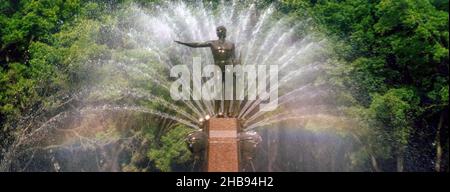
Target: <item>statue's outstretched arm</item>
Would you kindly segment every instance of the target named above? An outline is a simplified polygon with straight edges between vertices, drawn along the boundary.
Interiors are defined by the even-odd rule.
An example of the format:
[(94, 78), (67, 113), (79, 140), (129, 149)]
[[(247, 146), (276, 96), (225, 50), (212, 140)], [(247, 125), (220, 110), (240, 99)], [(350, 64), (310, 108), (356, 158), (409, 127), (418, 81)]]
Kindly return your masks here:
[(208, 42), (194, 42), (190, 43), (186, 42), (175, 41), (177, 40), (173, 41), (179, 44), (180, 44), (194, 48), (205, 47), (209, 47), (210, 45), (210, 43)]

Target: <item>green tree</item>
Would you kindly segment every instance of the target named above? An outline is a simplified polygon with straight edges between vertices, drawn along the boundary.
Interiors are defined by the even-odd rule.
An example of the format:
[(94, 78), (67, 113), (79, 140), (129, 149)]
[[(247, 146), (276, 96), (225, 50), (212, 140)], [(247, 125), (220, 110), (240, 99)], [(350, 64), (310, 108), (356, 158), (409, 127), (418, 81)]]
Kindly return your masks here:
[[(372, 1), (358, 0), (326, 0), (310, 1), (286, 0), (281, 3), (289, 11), (295, 12), (306, 6), (310, 13), (321, 27), (322, 31), (333, 43), (332, 48), (336, 54), (336, 59), (340, 64), (330, 67), (331, 80), (330, 84), (340, 86), (334, 86), (338, 93), (349, 91), (350, 95), (343, 94), (336, 94), (338, 98), (346, 97), (345, 102), (340, 104), (349, 107), (349, 112), (356, 118), (363, 119), (363, 123), (367, 124), (369, 131), (361, 131), (371, 143), (366, 145), (389, 148), (390, 152), (387, 158), (380, 153), (374, 153), (380, 159), (385, 159), (387, 164), (392, 155), (403, 158), (401, 154), (408, 150), (414, 150), (406, 145), (412, 140), (421, 143), (436, 142), (436, 166), (442, 158), (442, 153), (449, 153), (442, 143), (449, 140), (443, 131), (449, 125), (442, 117), (446, 115), (448, 110), (448, 76), (448, 48), (449, 42), (448, 23), (448, 1), (434, 0), (376, 0)], [(402, 160), (398, 159), (397, 163), (399, 171), (403, 170)], [(364, 112), (358, 113), (351, 112), (355, 108), (361, 107)], [(369, 135), (377, 136), (384, 139), (375, 139)], [(435, 139), (429, 136), (436, 135)], [(429, 156), (430, 154), (418, 154)]]
[(414, 119), (419, 111), (419, 97), (415, 94), (413, 90), (403, 88), (401, 89), (391, 89), (386, 94), (382, 95), (377, 94), (373, 97), (373, 101), (368, 109), (368, 117), (367, 121), (371, 123), (368, 125), (375, 129), (372, 136), (377, 144), (376, 147), (385, 148), (388, 153), (378, 155), (390, 158), (391, 157), (395, 157), (397, 162), (397, 171), (404, 171), (404, 158), (410, 138), (410, 134), (412, 131), (414, 123)]

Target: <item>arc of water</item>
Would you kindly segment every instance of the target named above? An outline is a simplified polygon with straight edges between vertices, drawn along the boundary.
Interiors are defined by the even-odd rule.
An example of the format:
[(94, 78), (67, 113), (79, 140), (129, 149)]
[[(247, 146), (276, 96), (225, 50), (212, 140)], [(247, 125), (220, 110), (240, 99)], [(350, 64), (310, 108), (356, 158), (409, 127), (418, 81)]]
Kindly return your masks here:
[[(203, 101), (203, 104), (199, 101), (196, 100), (195, 102), (200, 109), (203, 113), (204, 114), (199, 116), (203, 116), (207, 113), (211, 114), (212, 110), (211, 104), (212, 103)], [(189, 24), (198, 26), (198, 22), (195, 20), (193, 15), (188, 13), (184, 12), (184, 9), (180, 10), (178, 10), (178, 13), (183, 15), (181, 16), (183, 17), (192, 18), (190, 19), (186, 19), (186, 21), (189, 21), (194, 20), (194, 23), (187, 23)], [(177, 26), (173, 24), (172, 23), (174, 23), (173, 19), (166, 14), (164, 14), (166, 19), (167, 19), (167, 23), (170, 23), (173, 25), (171, 26)], [(190, 30), (191, 35), (195, 34), (199, 34), (198, 33), (192, 30)], [(205, 105), (208, 112), (205, 112), (203, 105)], [(167, 55), (163, 54), (166, 58), (166, 60), (168, 60)], [(186, 4), (182, 4), (184, 8), (186, 8)], [(170, 66), (173, 66), (171, 63)], [(153, 43), (156, 44), (158, 43)]]
[(293, 115), (293, 116), (281, 118), (266, 122), (258, 123), (251, 125), (244, 129), (244, 131), (249, 131), (254, 129), (258, 127), (262, 127), (270, 125), (281, 122), (289, 120), (304, 120), (309, 116), (307, 115)]
[[(279, 71), (283, 71), (285, 68), (293, 63), (298, 59), (295, 58), (302, 56), (303, 53), (310, 47), (309, 45), (313, 43), (309, 43), (309, 44), (300, 49), (293, 55), (292, 55), (283, 59), (287, 61), (274, 63), (277, 64), (282, 63), (281, 67), (279, 67)], [(241, 111), (239, 115), (239, 117), (242, 117), (243, 113), (248, 110), (249, 107), (254, 104), (255, 101), (247, 101)], [(281, 80), (283, 81), (280, 81), (279, 86), (278, 84), (279, 87), (284, 85), (284, 84), (288, 82), (285, 80)], [(295, 70), (298, 71), (300, 70)], [(282, 59), (281, 57), (280, 59)]]
[[(252, 39), (251, 37), (250, 43), (247, 44), (247, 50), (252, 50), (254, 47), (254, 45), (259, 33), (261, 32), (262, 26), (268, 22), (268, 20), (267, 18), (271, 16), (273, 14), (274, 10), (273, 6), (270, 6), (264, 13), (261, 17), (261, 18), (257, 23), (251, 35)], [(252, 54), (246, 53), (243, 61), (245, 65), (247, 63), (248, 59), (251, 55)]]
[[(293, 94), (305, 88), (310, 88), (311, 84), (310, 83), (303, 86), (288, 92), (279, 97), (278, 102), (278, 107), (280, 107), (286, 103), (296, 100), (296, 99), (300, 97), (289, 97)], [(307, 73), (311, 71), (304, 71), (304, 69), (299, 69), (285, 76), (280, 82), (278, 88), (281, 87), (287, 82), (296, 77), (297, 77), (299, 72), (303, 72)], [(246, 117), (246, 115), (250, 112), (258, 105), (268, 97), (267, 95), (264, 97), (259, 98), (246, 110), (242, 116), (242, 117)], [(247, 119), (247, 121), (251, 121), (251, 120), (256, 118), (263, 114), (269, 112), (267, 111), (259, 111), (255, 114), (254, 114)], [(314, 66), (314, 64), (311, 64), (307, 66)], [(312, 70), (316, 70), (314, 67)]]
[[(290, 97), (294, 94), (311, 86), (309, 85), (305, 85), (290, 92), (278, 98), (279, 104), (278, 102), (278, 107), (281, 107), (283, 104), (293, 100), (300, 97), (297, 94), (296, 97)], [(257, 113), (251, 116), (247, 119), (246, 120), (245, 125), (247, 125), (247, 123), (251, 122), (262, 114), (267, 113), (267, 111), (258, 111)], [(248, 110), (242, 117), (245, 118), (248, 113), (249, 112), (253, 110), (257, 105), (261, 103), (262, 100), (264, 100), (264, 98), (260, 98), (262, 99), (258, 99), (258, 101), (251, 107)]]
[[(310, 46), (315, 44), (311, 42), (305, 43), (309, 39), (306, 37), (301, 39), (301, 41), (295, 41), (291, 44), (285, 41), (294, 34), (299, 24), (289, 27), (289, 22), (288, 17), (274, 18), (278, 20), (271, 20), (275, 9), (273, 4), (267, 7), (262, 14), (257, 16), (256, 25), (249, 25), (253, 12), (252, 7), (256, 7), (254, 3), (246, 4), (246, 8), (237, 6), (239, 0), (233, 0), (230, 7), (222, 0), (219, 4), (217, 15), (213, 14), (212, 9), (206, 8), (204, 2), (200, 1), (195, 2), (198, 6), (189, 6), (185, 3), (180, 1), (174, 6), (170, 4), (164, 8), (158, 9), (159, 13), (156, 13), (151, 17), (155, 22), (162, 18), (164, 25), (168, 27), (170, 34), (177, 36), (184, 34), (194, 39), (203, 39), (207, 36), (214, 36), (214, 30), (209, 29), (221, 24), (233, 23), (234, 15), (241, 15), (240, 20), (236, 20), (235, 25), (231, 26), (232, 32), (230, 36), (234, 41), (239, 41), (238, 51), (245, 50), (243, 56), (243, 65), (247, 64), (251, 60), (260, 64), (268, 64), (269, 60), (276, 59), (274, 64), (280, 65), (279, 69), (283, 70), (288, 67), (297, 62)], [(239, 112), (239, 117), (246, 117), (250, 112), (261, 100), (248, 102), (244, 100), (239, 102), (239, 107), (246, 103)], [(205, 101), (194, 102), (199, 109), (203, 114), (213, 112), (215, 102)], [(151, 48), (157, 50), (160, 61), (169, 61), (171, 67), (170, 56), (163, 51), (159, 49), (159, 39), (152, 39), (155, 43), (152, 44)], [(283, 87), (290, 79), (293, 79), (292, 74), (296, 74), (301, 71), (296, 70), (296, 73), (289, 71), (283, 82), (277, 86)], [(200, 51), (195, 51), (207, 56), (209, 55), (205, 49), (200, 49)], [(257, 113), (249, 117), (252, 119), (259, 117), (263, 113)], [(241, 41), (247, 38), (248, 34), (251, 38), (249, 42)], [(286, 52), (277, 51), (283, 48), (288, 48)], [(281, 53), (278, 58), (273, 56)], [(257, 47), (257, 51), (250, 51)], [(179, 28), (184, 25), (187, 28)], [(211, 58), (207, 57), (209, 63)], [(283, 32), (280, 37), (279, 32)], [(233, 102), (230, 107), (234, 106)], [(268, 51), (265, 47), (269, 47)], [(187, 50), (188, 54), (191, 51)], [(184, 33), (175, 32), (180, 31)]]
[(276, 22), (275, 26), (268, 31), (266, 33), (262, 42), (262, 45), (260, 45), (258, 50), (256, 56), (252, 59), (255, 64), (260, 65), (261, 63), (259, 62), (260, 58), (266, 55), (268, 53), (264, 50), (270, 47), (274, 47), (272, 45), (276, 42), (275, 39), (281, 35), (276, 32), (276, 30), (278, 30), (284, 27), (286, 20), (287, 19), (283, 18)]
[[(167, 91), (170, 91), (170, 88), (164, 83), (157, 79), (147, 74), (142, 72), (143, 71), (136, 70), (125, 65), (119, 65), (125, 68), (129, 68), (129, 69), (133, 70), (141, 75), (141, 76), (146, 77), (150, 80), (152, 80), (157, 86), (161, 86), (163, 88)], [(181, 100), (182, 102), (188, 106), (201, 117), (205, 116), (206, 114), (206, 112), (202, 109), (204, 108), (194, 106), (194, 104), (189, 100)], [(197, 102), (196, 103), (201, 106), (202, 105)], [(200, 111), (198, 110), (199, 108), (200, 110)], [(190, 92), (192, 92), (191, 90)]]
[[(245, 105), (242, 109), (241, 112), (238, 117), (243, 118), (252, 110), (259, 104), (269, 96), (271, 94), (267, 95), (263, 98), (259, 98), (256, 100), (248, 102), (247, 101)], [(287, 75), (282, 78), (279, 82), (278, 86), (275, 88), (278, 89), (283, 86), (289, 81), (293, 78), (296, 77), (295, 75), (304, 70), (305, 70), (305, 67), (312, 66), (312, 64), (310, 64), (302, 67), (294, 71), (292, 71)], [(271, 79), (275, 77), (270, 77), (270, 80), (273, 80)], [(281, 66), (283, 67), (287, 66), (285, 65), (286, 66)], [(282, 67), (281, 70), (283, 69)], [(272, 92), (271, 90), (270, 93)]]
[(188, 126), (195, 129), (200, 129), (198, 126), (191, 122), (187, 120), (177, 117), (158, 111), (150, 109), (137, 106), (118, 106), (108, 105), (104, 105), (99, 108), (97, 107), (86, 107), (81, 110), (82, 112), (91, 111), (132, 111), (136, 112), (147, 113), (161, 117), (166, 119), (170, 119), (178, 122)]
[(133, 90), (128, 90), (127, 89), (126, 94), (132, 95), (134, 97), (143, 97), (150, 101), (155, 100), (158, 102), (162, 103), (165, 106), (172, 110), (189, 119), (194, 122), (197, 121), (197, 118), (189, 114), (183, 109), (173, 104), (158, 96), (152, 94), (146, 93), (148, 92), (139, 91), (132, 89)]
[(271, 114), (267, 117), (264, 118), (264, 119), (257, 122), (252, 123), (255, 119), (246, 121), (243, 126), (245, 127), (254, 125), (255, 124), (262, 123), (278, 119), (283, 118), (287, 116), (292, 116), (292, 114), (300, 115), (309, 115), (314, 113), (315, 112), (319, 113), (320, 112), (327, 112), (327, 105), (314, 105), (316, 106), (301, 107), (303, 108), (293, 110), (289, 110), (282, 113)]

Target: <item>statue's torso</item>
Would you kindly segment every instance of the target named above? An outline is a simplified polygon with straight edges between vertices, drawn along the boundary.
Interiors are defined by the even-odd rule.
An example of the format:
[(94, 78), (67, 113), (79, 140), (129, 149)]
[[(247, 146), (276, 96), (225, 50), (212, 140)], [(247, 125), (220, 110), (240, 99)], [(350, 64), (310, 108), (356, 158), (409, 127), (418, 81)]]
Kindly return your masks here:
[(234, 44), (228, 41), (220, 42), (222, 41), (217, 40), (211, 42), (211, 49), (213, 56), (215, 64), (218, 65), (223, 69), (225, 65), (232, 65), (233, 60), (234, 48)]

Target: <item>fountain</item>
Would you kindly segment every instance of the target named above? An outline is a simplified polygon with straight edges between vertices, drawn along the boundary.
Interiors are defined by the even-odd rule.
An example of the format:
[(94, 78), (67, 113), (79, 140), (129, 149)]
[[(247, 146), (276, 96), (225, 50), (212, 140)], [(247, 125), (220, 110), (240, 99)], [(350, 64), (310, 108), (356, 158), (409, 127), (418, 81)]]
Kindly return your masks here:
[[(226, 100), (222, 99), (216, 101), (214, 105), (215, 109), (214, 114), (217, 114), (217, 117), (210, 118), (208, 114), (204, 120), (206, 121), (204, 126), (207, 138), (196, 142), (206, 142), (207, 139), (206, 152), (207, 156), (206, 161), (207, 163), (206, 170), (214, 172), (223, 171), (234, 172), (239, 171), (239, 155), (240, 153), (239, 142), (251, 142), (249, 139), (240, 141), (238, 139), (238, 134), (240, 130), (239, 125), (239, 120), (236, 118), (237, 114), (234, 107), (230, 106), (230, 102), (235, 100)], [(174, 41), (180, 44), (195, 48), (208, 47), (210, 48), (213, 55), (215, 65), (219, 66), (222, 82), (220, 87), (226, 87), (225, 83), (226, 71), (225, 66), (231, 66), (238, 65), (239, 62), (235, 54), (235, 44), (225, 40), (226, 36), (226, 28), (223, 26), (218, 26), (216, 30), (219, 39), (205, 42), (185, 43), (186, 42)], [(233, 78), (233, 82), (230, 86), (235, 87), (236, 83)], [(229, 90), (221, 91), (225, 96)], [(252, 141), (256, 144), (252, 147), (256, 147), (257, 141)], [(227, 118), (223, 118), (223, 114), (226, 114)], [(251, 151), (253, 149), (246, 149), (247, 151)], [(220, 105), (222, 101), (224, 104)]]
[[(291, 17), (280, 15), (273, 4), (258, 9), (255, 2), (245, 3), (235, 0), (230, 3), (222, 2), (216, 5), (196, 1), (191, 4), (180, 2), (163, 3), (147, 9), (133, 5), (125, 9), (114, 24), (106, 25), (102, 32), (104, 37), (115, 37), (104, 41), (110, 44), (110, 55), (95, 62), (97, 69), (106, 73), (103, 80), (87, 86), (85, 90), (72, 96), (82, 99), (80, 106), (71, 111), (64, 111), (37, 128), (19, 135), (18, 142), (13, 145), (10, 154), (27, 153), (34, 150), (31, 146), (46, 150), (67, 149), (74, 152), (74, 147), (89, 148), (89, 146), (97, 146), (113, 141), (108, 137), (101, 137), (95, 136), (99, 130), (69, 123), (64, 127), (60, 124), (74, 118), (78, 120), (100, 114), (124, 113), (133, 116), (140, 114), (149, 114), (160, 118), (159, 125), (162, 132), (172, 129), (180, 124), (192, 130), (186, 139), (194, 156), (194, 162), (205, 171), (250, 171), (255, 170), (253, 163), (258, 145), (261, 141), (260, 131), (281, 122), (289, 121), (302, 122), (315, 118), (328, 110), (326, 103), (320, 99), (328, 94), (325, 87), (320, 86), (319, 74), (323, 72), (323, 65), (327, 60), (324, 44), (327, 42), (310, 32), (308, 21), (294, 21)], [(169, 97), (170, 85), (173, 81), (169, 74), (171, 68), (178, 65), (184, 65), (191, 70), (195, 67), (192, 63), (199, 62), (202, 67), (213, 63), (222, 67), (227, 64), (253, 65), (262, 66), (276, 65), (278, 69), (278, 85), (262, 96), (255, 99), (221, 101), (203, 100), (174, 100)], [(215, 35), (220, 36), (218, 42), (225, 38), (223, 27), (219, 27), (216, 35), (213, 30), (220, 25), (226, 26), (228, 40), (225, 47), (209, 44), (177, 42), (185, 45), (197, 47), (212, 46), (213, 55), (206, 49), (191, 49), (176, 44), (172, 40), (182, 40), (194, 42), (215, 38)], [(267, 103), (268, 96), (276, 91), (278, 107), (272, 111), (262, 111), (259, 106)], [(141, 134), (114, 137), (115, 142), (129, 139), (129, 143), (136, 143)], [(65, 135), (61, 139), (53, 141), (46, 140), (42, 135)], [(274, 77), (268, 76), (263, 80), (271, 83)], [(192, 89), (189, 96), (197, 94)], [(204, 83), (204, 79), (199, 80)]]

